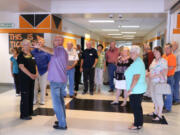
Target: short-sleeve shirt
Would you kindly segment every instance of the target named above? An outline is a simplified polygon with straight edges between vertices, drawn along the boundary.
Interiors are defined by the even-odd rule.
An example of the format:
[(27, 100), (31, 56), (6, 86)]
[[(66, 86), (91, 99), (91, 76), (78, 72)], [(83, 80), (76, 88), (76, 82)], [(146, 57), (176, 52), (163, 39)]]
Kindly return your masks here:
[(13, 74), (18, 74), (19, 72), (18, 64), (16, 59), (12, 56), (10, 59), (11, 63), (12, 61), (13, 67)]
[(83, 54), (82, 52), (83, 65), (83, 68), (92, 68), (95, 61), (95, 59), (97, 59), (98, 58), (97, 51), (93, 48), (89, 49), (84, 50)]
[(67, 48), (66, 50), (68, 54), (68, 66), (72, 66), (74, 63), (74, 62), (79, 60), (79, 58), (76, 50), (75, 49), (71, 49), (70, 52)]
[(170, 70), (168, 70), (168, 77), (171, 76), (173, 76), (175, 74), (176, 68), (176, 56), (174, 54), (170, 54), (167, 56), (168, 55), (163, 55), (163, 58), (167, 60), (168, 66), (168, 67), (173, 66), (174, 68)]
[(47, 53), (37, 49), (33, 49), (35, 50), (31, 51), (32, 55), (36, 58), (35, 59), (38, 69), (39, 74), (42, 75), (47, 72), (48, 68), (49, 60), (50, 62), (51, 55)]
[[(150, 66), (150, 74), (155, 75), (156, 74), (160, 74), (161, 71), (162, 73), (164, 69), (168, 69), (167, 62), (164, 58), (162, 58), (158, 61), (157, 61), (154, 59)], [(152, 79), (152, 82), (158, 83), (159, 82), (166, 82), (167, 80), (167, 76), (164, 78), (156, 77)]]
[(125, 72), (126, 81), (127, 89), (128, 90), (129, 90), (133, 80), (133, 76), (139, 74), (140, 76), (138, 81), (134, 88), (133, 87), (132, 94), (142, 94), (146, 92), (147, 87), (146, 80), (145, 76), (146, 76), (145, 66), (141, 58), (139, 56), (129, 67)]
[(118, 58), (120, 53), (119, 54), (119, 49), (117, 48), (112, 49), (114, 50), (110, 49), (106, 52), (106, 60), (108, 63), (112, 63), (115, 64)]
[(104, 68), (105, 58), (105, 53), (104, 52), (100, 52), (102, 53), (98, 54), (98, 61), (96, 65), (96, 68), (102, 68), (100, 69)]
[[(35, 58), (32, 56), (25, 56), (23, 52), (21, 53), (20, 53), (17, 60), (18, 64), (18, 65), (23, 64), (24, 66), (30, 73), (35, 74), (36, 74), (36, 65)], [(27, 78), (32, 79), (22, 71), (20, 69), (20, 73), (22, 80), (24, 77)]]
[(67, 72), (66, 68), (67, 70), (68, 59), (68, 55), (66, 51), (63, 46), (59, 46), (54, 48), (54, 55), (51, 56), (51, 59), (49, 64), (48, 73), (48, 79), (50, 82), (65, 83), (67, 82)]

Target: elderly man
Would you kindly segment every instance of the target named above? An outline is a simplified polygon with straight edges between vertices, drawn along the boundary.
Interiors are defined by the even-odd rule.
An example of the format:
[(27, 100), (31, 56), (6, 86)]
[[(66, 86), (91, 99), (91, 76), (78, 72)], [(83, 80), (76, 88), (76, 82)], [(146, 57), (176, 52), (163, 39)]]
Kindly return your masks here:
[(68, 55), (66, 51), (63, 46), (64, 38), (58, 35), (54, 37), (53, 43), (53, 47), (55, 48), (44, 47), (46, 46), (41, 46), (38, 44), (35, 45), (35, 47), (52, 55), (51, 58), (49, 65), (48, 74), (48, 79), (50, 82), (51, 94), (53, 103), (53, 107), (58, 121), (55, 121), (55, 125), (53, 127), (56, 129), (66, 130), (67, 129), (66, 118), (65, 110), (64, 95), (64, 91), (66, 86), (67, 80), (67, 71), (68, 59)]
[(83, 94), (86, 94), (88, 90), (88, 82), (89, 80), (90, 88), (90, 95), (93, 95), (94, 85), (94, 81), (95, 69), (98, 59), (97, 51), (93, 48), (92, 49), (92, 44), (89, 40), (86, 44), (86, 48), (87, 47), (82, 54), (81, 65), (80, 71), (82, 72), (83, 71), (84, 88)]
[(108, 75), (109, 79), (110, 88), (109, 92), (113, 92), (115, 87), (114, 84), (114, 73), (116, 69), (116, 65), (115, 65), (117, 61), (118, 57), (120, 54), (120, 52), (118, 48), (116, 48), (116, 43), (115, 41), (110, 43), (110, 47), (108, 51), (106, 53), (106, 60), (108, 63), (108, 71), (109, 77)]
[[(78, 55), (75, 49), (73, 49), (73, 44), (72, 42), (68, 42), (67, 44), (67, 48), (66, 50), (68, 54), (68, 63), (67, 70), (67, 74), (69, 81), (69, 95), (72, 99), (74, 96), (74, 81), (75, 67), (77, 63), (79, 58), (78, 59)], [(66, 94), (65, 95), (66, 97)]]
[[(50, 59), (50, 54), (49, 54), (38, 49), (35, 49), (31, 51), (31, 52), (35, 58), (35, 60), (37, 64), (39, 74), (38, 79), (37, 77), (35, 81), (34, 96), (34, 104), (36, 104), (38, 100), (38, 91), (40, 87), (41, 96), (40, 101), (40, 105), (44, 105), (45, 103), (45, 96), (46, 88), (47, 84), (48, 66)], [(38, 44), (41, 46), (44, 46), (44, 39), (42, 38), (38, 40)]]
[(167, 77), (168, 75), (167, 83), (170, 85), (171, 89), (171, 94), (167, 95), (165, 95), (165, 99), (164, 104), (165, 108), (163, 112), (166, 113), (170, 112), (172, 107), (173, 97), (175, 91), (174, 90), (174, 76), (176, 68), (176, 57), (172, 52), (172, 45), (169, 43), (165, 45), (165, 54), (163, 55), (163, 59), (164, 57), (167, 61), (168, 65), (168, 72)]
[(174, 91), (173, 100), (174, 104), (180, 104), (179, 89), (180, 75), (180, 50), (177, 48), (179, 48), (177, 42), (172, 42), (172, 46), (173, 52), (176, 57), (176, 71), (174, 77)]

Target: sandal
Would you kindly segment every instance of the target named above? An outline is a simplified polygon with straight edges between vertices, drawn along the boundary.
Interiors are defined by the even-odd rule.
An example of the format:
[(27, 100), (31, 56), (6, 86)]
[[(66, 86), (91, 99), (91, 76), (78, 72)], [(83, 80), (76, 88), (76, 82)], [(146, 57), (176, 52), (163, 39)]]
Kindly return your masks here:
[(147, 114), (147, 116), (152, 116), (150, 117), (156, 118), (157, 117), (157, 113), (156, 115), (153, 111), (153, 113)]
[(118, 105), (120, 103), (116, 101), (114, 101), (110, 103), (112, 104), (110, 105)]
[(163, 117), (157, 116), (153, 119), (151, 120), (154, 122), (159, 122), (163, 119), (161, 118)]
[(128, 103), (124, 102), (120, 105), (123, 107), (127, 105), (126, 104)]

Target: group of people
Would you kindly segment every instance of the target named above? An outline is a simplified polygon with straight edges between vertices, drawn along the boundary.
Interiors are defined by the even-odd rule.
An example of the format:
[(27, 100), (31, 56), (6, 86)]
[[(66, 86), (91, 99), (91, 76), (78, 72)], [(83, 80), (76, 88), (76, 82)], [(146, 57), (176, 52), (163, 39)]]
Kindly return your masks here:
[(155, 111), (149, 115), (153, 116), (153, 121), (160, 121), (162, 118), (163, 107), (165, 108), (163, 112), (170, 112), (173, 104), (180, 104), (179, 96), (180, 64), (180, 54), (178, 51), (178, 46), (176, 42), (165, 45), (165, 53), (163, 53), (163, 48), (159, 46), (155, 47), (152, 52), (149, 46), (143, 46), (147, 51), (142, 60), (141, 55), (141, 47), (134, 45), (129, 49), (128, 47), (116, 48), (116, 42), (111, 42), (109, 49), (105, 52), (103, 51), (104, 47), (100, 43), (97, 47), (97, 50), (93, 48), (90, 41), (86, 42), (86, 49), (81, 52), (81, 46), (77, 44), (77, 49), (74, 49), (72, 42), (68, 42), (66, 50), (63, 46), (64, 40), (63, 36), (56, 35), (53, 41), (53, 49), (44, 45), (44, 40), (41, 39), (32, 43), (26, 39), (22, 41), (22, 51), (18, 54), (18, 48), (13, 49), (13, 55), (11, 59), (12, 65), (12, 72), (16, 86), (17, 94), (21, 93), (20, 116), (21, 119), (29, 120), (32, 119), (33, 111), (33, 103), (35, 104), (38, 102), (37, 97), (37, 93), (40, 85), (41, 95), (40, 105), (45, 103), (45, 94), (47, 82), (47, 78), (50, 83), (51, 93), (54, 111), (58, 121), (55, 121), (54, 129), (67, 129), (64, 98), (68, 95), (65, 90), (67, 86), (67, 82), (69, 79), (69, 95), (72, 99), (78, 92), (81, 78), (81, 74), (83, 71), (83, 77), (84, 89), (82, 94), (88, 94), (93, 95), (96, 90), (100, 92), (102, 88), (103, 80), (103, 75), (106, 71), (108, 72), (109, 84), (110, 88), (109, 92), (113, 92), (116, 88), (116, 99), (110, 104), (115, 105), (119, 104), (119, 97), (122, 90), (124, 91), (124, 100), (121, 106), (125, 106), (129, 96), (130, 103), (134, 116), (134, 123), (128, 128), (134, 130), (141, 129), (143, 125), (143, 111), (141, 106), (143, 95), (148, 93), (149, 90), (155, 107)]

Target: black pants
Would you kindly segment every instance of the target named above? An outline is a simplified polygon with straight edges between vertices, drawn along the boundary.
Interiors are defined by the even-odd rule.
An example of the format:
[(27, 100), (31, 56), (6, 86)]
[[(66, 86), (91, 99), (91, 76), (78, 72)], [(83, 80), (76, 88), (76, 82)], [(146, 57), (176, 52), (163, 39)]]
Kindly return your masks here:
[(20, 75), (18, 74), (13, 74), (15, 86), (16, 92), (16, 94), (20, 94)]
[(134, 126), (143, 126), (143, 115), (142, 104), (141, 106), (143, 94), (133, 94), (131, 95), (130, 96), (130, 102), (131, 108), (133, 112), (134, 116)]
[(90, 93), (93, 93), (94, 85), (94, 81), (95, 69), (93, 68), (84, 68), (83, 70), (83, 74), (84, 88), (84, 92), (87, 92), (88, 90), (88, 82), (89, 80), (90, 89)]
[(34, 80), (33, 80), (29, 78), (25, 78), (27, 79), (23, 78), (25, 79), (21, 80), (21, 95), (20, 110), (20, 117), (24, 117), (31, 116), (33, 113), (33, 107), (34, 91)]
[(80, 66), (76, 66), (75, 69), (75, 79), (74, 77), (75, 81), (75, 91), (78, 91), (79, 90), (79, 86), (81, 79), (81, 77)]

